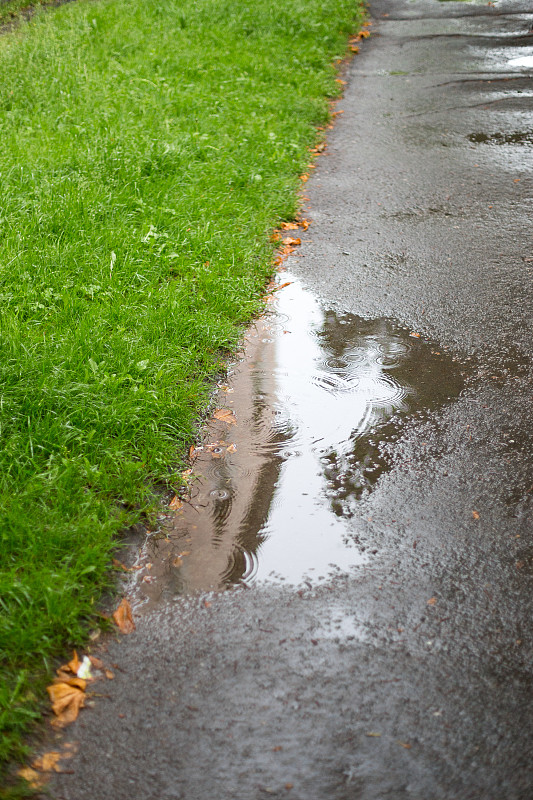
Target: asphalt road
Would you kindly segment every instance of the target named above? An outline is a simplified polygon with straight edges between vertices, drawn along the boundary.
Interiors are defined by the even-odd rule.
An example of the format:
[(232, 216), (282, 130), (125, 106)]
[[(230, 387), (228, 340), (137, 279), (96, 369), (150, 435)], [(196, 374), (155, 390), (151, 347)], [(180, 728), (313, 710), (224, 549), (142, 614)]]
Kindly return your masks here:
[[(269, 796), (303, 800), (528, 800), (533, 796), (532, 619), (533, 552), (532, 363), (533, 254), (531, 240), (533, 141), (532, 92), (533, 18), (530, 2), (498, 2), (489, 5), (428, 1), (376, 0), (371, 3), (373, 34), (347, 68), (345, 97), (325, 152), (306, 187), (312, 224), (289, 269), (343, 320), (392, 320), (388, 325), (404, 326), (449, 361), (431, 374), (426, 413), (406, 415), (396, 435), (385, 442), (386, 466), (367, 490), (359, 493), (342, 484), (340, 512), (365, 558), (358, 567), (310, 584), (254, 583), (230, 591), (164, 596), (138, 613), (136, 633), (108, 643), (101, 655), (118, 668), (95, 702), (65, 734), (65, 740), (79, 742), (79, 754), (68, 763), (69, 774), (54, 776), (50, 789), (55, 800), (258, 800)], [(462, 383), (433, 406), (429, 400), (450, 377), (451, 364), (460, 371)]]

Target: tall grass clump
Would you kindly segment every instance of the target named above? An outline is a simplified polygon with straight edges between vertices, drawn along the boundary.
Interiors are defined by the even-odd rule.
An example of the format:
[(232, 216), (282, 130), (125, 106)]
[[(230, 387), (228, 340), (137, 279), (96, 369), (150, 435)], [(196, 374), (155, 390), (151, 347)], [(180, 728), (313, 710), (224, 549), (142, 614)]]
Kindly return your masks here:
[(292, 218), (297, 208), (298, 175), (306, 165), (316, 126), (328, 119), (327, 97), (337, 93), (332, 60), (344, 54), (347, 34), (355, 29), (359, 5), (353, 0), (84, 0), (36, 15), (0, 39), (0, 653), (0, 760), (20, 755), (21, 736), (35, 716), (44, 678), (60, 648), (82, 642), (107, 577), (110, 552), (121, 529), (135, 521), (151, 504), (150, 486), (171, 480), (181, 465), (223, 354), (235, 347), (243, 326), (259, 306), (262, 289), (271, 269), (270, 228), (281, 218)]

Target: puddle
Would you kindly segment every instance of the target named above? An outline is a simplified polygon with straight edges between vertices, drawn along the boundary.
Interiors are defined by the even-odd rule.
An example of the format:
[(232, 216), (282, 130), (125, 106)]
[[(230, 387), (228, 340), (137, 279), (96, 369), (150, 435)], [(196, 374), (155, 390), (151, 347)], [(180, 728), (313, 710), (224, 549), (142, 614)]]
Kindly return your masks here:
[(518, 67), (533, 68), (533, 55), (529, 55), (527, 56), (523, 56), (514, 58), (508, 61), (507, 64), (510, 67)]
[(399, 436), (407, 420), (446, 404), (458, 395), (464, 384), (458, 367), (448, 355), (385, 319), (369, 320), (324, 309), (311, 292), (285, 273), (283, 280), (291, 283), (275, 294), (275, 309), (249, 332), (244, 360), (235, 365), (215, 403), (234, 412), (236, 422), (211, 419), (204, 444), (194, 462), (192, 491), (182, 510), (163, 521), (161, 531), (148, 539), (139, 563), (151, 563), (134, 576), (145, 602), (154, 602), (177, 593), (265, 581), (299, 584), (305, 579), (318, 583), (332, 573), (366, 563), (369, 556), (360, 545), (351, 510), (364, 494), (370, 492), (390, 465), (382, 447)]
[(533, 144), (533, 129), (526, 131), (516, 131), (507, 133), (497, 132), (490, 134), (484, 132), (470, 133), (467, 138), (472, 142), (476, 143), (496, 145), (524, 145), (528, 146)]

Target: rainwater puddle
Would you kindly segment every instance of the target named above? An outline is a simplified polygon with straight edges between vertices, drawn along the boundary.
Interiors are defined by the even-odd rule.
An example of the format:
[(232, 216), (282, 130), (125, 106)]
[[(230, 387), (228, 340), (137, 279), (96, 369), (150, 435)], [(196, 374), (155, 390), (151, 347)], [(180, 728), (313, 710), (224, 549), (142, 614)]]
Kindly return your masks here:
[(448, 355), (385, 319), (368, 320), (323, 308), (312, 293), (285, 273), (283, 280), (291, 284), (275, 293), (274, 311), (258, 322), (248, 334), (244, 359), (232, 368), (228, 381), (216, 397), (216, 406), (233, 411), (236, 422), (212, 419), (193, 465), (195, 478), (184, 509), (166, 519), (160, 532), (149, 537), (139, 561), (151, 565), (135, 574), (144, 599), (154, 602), (177, 593), (269, 581), (299, 585), (303, 580), (320, 582), (335, 572), (348, 570), (368, 562), (369, 554), (360, 546), (353, 511), (360, 499), (371, 490), (391, 464), (382, 446), (395, 440), (412, 416), (441, 407), (459, 394), (464, 384), (459, 368)]

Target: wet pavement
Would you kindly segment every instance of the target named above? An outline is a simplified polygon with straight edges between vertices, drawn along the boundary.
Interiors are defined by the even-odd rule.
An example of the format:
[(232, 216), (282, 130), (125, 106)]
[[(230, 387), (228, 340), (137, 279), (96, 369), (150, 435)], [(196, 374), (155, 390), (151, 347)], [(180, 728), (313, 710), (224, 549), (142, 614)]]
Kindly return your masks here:
[(280, 278), (272, 310), (249, 331), (244, 357), (233, 366), (215, 401), (225, 412), (209, 422), (183, 489), (184, 508), (163, 517), (140, 549), (129, 587), (138, 627), (134, 635), (107, 642), (97, 653), (116, 670), (115, 680), (94, 687), (101, 694), (64, 736), (79, 743), (79, 753), (51, 783), (52, 797), (69, 799), (250, 800), (271, 796), (307, 800), (468, 800), (529, 800), (533, 782), (531, 591), (533, 585), (531, 320), (533, 307), (531, 230), (533, 150), (533, 12), (528, 2), (465, 3), (376, 0), (371, 6), (374, 33), (348, 67), (346, 92), (326, 149), (306, 187), (312, 224)]

